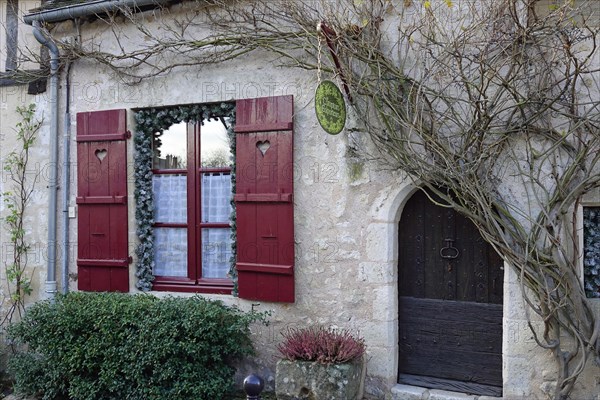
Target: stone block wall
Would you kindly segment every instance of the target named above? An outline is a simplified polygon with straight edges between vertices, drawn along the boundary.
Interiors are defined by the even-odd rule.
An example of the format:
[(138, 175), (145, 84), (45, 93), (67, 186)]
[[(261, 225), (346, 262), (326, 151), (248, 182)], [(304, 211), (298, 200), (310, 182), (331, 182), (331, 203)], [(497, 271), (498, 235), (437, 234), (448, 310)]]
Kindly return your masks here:
[[(314, 72), (279, 67), (275, 58), (270, 54), (255, 53), (224, 64), (186, 67), (132, 86), (125, 84), (111, 71), (91, 62), (75, 61), (72, 66), (71, 83), (71, 183), (70, 205), (75, 206), (76, 188), (76, 113), (121, 108), (128, 109), (128, 126), (135, 133), (133, 110), (138, 108), (224, 101), (235, 99), (279, 95), (295, 95), (295, 136), (294, 140), (296, 260), (296, 304), (255, 303), (224, 295), (206, 295), (247, 310), (271, 311), (270, 325), (252, 327), (258, 355), (242, 367), (240, 373), (257, 372), (265, 377), (268, 390), (273, 388), (277, 345), (281, 332), (290, 327), (320, 324), (352, 329), (364, 336), (367, 344), (365, 397), (376, 399), (391, 399), (398, 371), (398, 224), (403, 206), (415, 189), (413, 184), (371, 162), (359, 162), (347, 156), (349, 132), (328, 136), (318, 125), (313, 110), (313, 99), (317, 78)], [(506, 267), (504, 287), (504, 395), (507, 400), (542, 399), (551, 387), (555, 367), (551, 354), (536, 345), (527, 326), (520, 290), (515, 275)], [(0, 148), (2, 158), (14, 143), (9, 131), (16, 122), (12, 111), (15, 105), (35, 101), (44, 120), (40, 139), (35, 151), (36, 162), (41, 170), (46, 169), (50, 106), (46, 97), (29, 98), (19, 90), (3, 99), (0, 114)], [(43, 180), (38, 186), (29, 221), (32, 241), (43, 247), (46, 235), (47, 193)], [(600, 370), (590, 363), (575, 391), (573, 399), (593, 399), (600, 391)], [(94, 42), (108, 50), (116, 48), (117, 44), (100, 22), (84, 24), (81, 28), (83, 41)], [(133, 192), (133, 145), (128, 143), (129, 240), (132, 256), (136, 243)], [(40, 285), (45, 278), (44, 251), (40, 249), (37, 262), (33, 262), (35, 290), (31, 301), (44, 297)], [(76, 219), (70, 219), (70, 272), (76, 274)], [(129, 36), (129, 47), (145, 40), (130, 26), (122, 26)], [(57, 27), (54, 33), (58, 38), (76, 34), (69, 23)], [(59, 127), (64, 125), (65, 94), (61, 88)], [(348, 123), (355, 136), (365, 135), (351, 115)], [(135, 260), (130, 269), (130, 287), (135, 288)], [(149, 30), (157, 27), (159, 16), (147, 22)], [(76, 275), (68, 282), (72, 291), (76, 288)], [(175, 6), (171, 11), (175, 15), (186, 10)], [(0, 192), (7, 189), (4, 179), (0, 181)], [(4, 215), (0, 204), (0, 217)]]

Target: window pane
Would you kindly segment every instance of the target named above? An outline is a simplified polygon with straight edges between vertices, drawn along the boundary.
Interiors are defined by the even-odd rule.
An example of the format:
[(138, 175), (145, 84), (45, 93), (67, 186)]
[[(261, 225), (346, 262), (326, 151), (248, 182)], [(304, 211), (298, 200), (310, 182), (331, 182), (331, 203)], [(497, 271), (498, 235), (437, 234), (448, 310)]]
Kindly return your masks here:
[(154, 218), (155, 222), (187, 223), (187, 176), (183, 174), (153, 175), (154, 210)]
[(201, 166), (207, 168), (230, 167), (232, 164), (232, 157), (229, 140), (226, 129), (222, 122), (219, 120), (204, 121), (201, 130)]
[(202, 278), (226, 278), (230, 269), (230, 261), (232, 254), (232, 250), (231, 229), (227, 228), (206, 228), (202, 230)]
[(584, 230), (584, 284), (587, 297), (592, 298), (600, 298), (600, 207), (585, 207), (583, 220)]
[(153, 169), (185, 169), (187, 165), (187, 139), (187, 126), (184, 122), (172, 125), (169, 129), (164, 131), (162, 135), (153, 137)]
[(154, 275), (164, 276), (183, 277), (187, 277), (187, 229), (183, 228), (154, 228)]
[(231, 179), (231, 174), (228, 172), (224, 173), (202, 173), (202, 189), (201, 204), (202, 222), (216, 222), (229, 223), (232, 210), (231, 201), (232, 196)]

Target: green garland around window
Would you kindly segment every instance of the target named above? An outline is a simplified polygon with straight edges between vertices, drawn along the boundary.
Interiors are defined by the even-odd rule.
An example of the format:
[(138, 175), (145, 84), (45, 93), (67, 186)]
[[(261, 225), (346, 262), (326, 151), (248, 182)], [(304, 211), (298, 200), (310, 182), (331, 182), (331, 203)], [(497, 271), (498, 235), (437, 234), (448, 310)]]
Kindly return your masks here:
[[(140, 110), (135, 113), (137, 128), (134, 140), (135, 153), (134, 160), (135, 194), (137, 227), (136, 232), (140, 242), (136, 250), (137, 257), (136, 274), (138, 279), (136, 287), (144, 292), (152, 289), (154, 258), (154, 237), (153, 232), (154, 212), (152, 178), (152, 143), (153, 137), (162, 135), (162, 133), (173, 125), (182, 122), (195, 122), (213, 119), (226, 118), (230, 121), (227, 128), (227, 133), (230, 140), (231, 154), (235, 157), (235, 135), (234, 131), (235, 119), (235, 104), (226, 102), (217, 104), (181, 106), (162, 108), (153, 108)], [(237, 294), (237, 273), (235, 268), (236, 250), (236, 223), (235, 206), (232, 195), (232, 205), (233, 211), (230, 218), (232, 229), (232, 253), (230, 275), (234, 282), (234, 294)], [(235, 192), (235, 161), (231, 169), (232, 191)]]

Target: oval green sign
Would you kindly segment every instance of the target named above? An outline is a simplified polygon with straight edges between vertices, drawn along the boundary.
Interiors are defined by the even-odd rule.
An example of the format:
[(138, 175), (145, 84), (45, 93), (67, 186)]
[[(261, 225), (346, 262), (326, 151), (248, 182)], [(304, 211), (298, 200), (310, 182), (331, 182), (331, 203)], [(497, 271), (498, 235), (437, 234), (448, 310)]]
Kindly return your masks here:
[(346, 117), (346, 108), (343, 96), (336, 84), (328, 80), (324, 80), (318, 86), (315, 95), (315, 109), (317, 118), (319, 123), (324, 130), (331, 135), (335, 135), (341, 132), (345, 125)]

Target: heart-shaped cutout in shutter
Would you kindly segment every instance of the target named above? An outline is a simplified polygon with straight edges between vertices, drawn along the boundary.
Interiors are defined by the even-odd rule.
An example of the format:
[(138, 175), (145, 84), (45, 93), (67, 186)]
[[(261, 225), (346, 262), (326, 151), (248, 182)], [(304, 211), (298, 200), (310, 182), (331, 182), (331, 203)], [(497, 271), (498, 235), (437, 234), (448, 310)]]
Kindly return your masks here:
[(107, 150), (105, 149), (97, 149), (95, 152), (95, 156), (100, 160), (98, 161), (102, 162), (104, 158), (105, 158), (107, 154)]
[(264, 157), (265, 154), (270, 147), (270, 143), (267, 139), (266, 141), (258, 141), (256, 144), (256, 146)]

